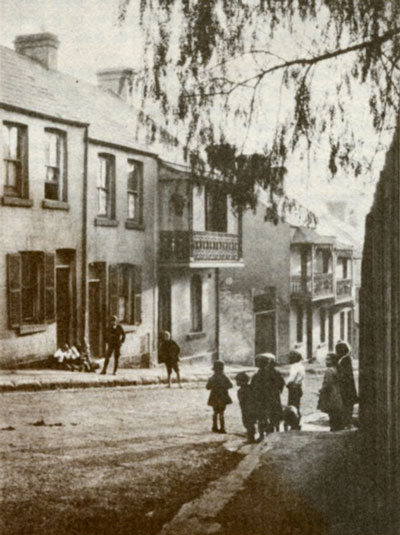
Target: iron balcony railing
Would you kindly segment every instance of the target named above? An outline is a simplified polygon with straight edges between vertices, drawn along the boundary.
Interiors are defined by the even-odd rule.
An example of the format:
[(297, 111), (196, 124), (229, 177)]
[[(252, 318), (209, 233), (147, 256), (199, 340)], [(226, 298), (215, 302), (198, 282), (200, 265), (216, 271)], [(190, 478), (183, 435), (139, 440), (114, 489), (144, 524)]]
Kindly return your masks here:
[(240, 260), (240, 244), (238, 235), (229, 234), (217, 232), (181, 231), (160, 231), (160, 261), (164, 263), (182, 263), (206, 261), (235, 262)]
[(352, 294), (352, 279), (337, 279), (336, 282), (336, 296), (339, 297), (344, 297), (351, 296)]
[(291, 294), (296, 296), (317, 297), (333, 295), (333, 274), (331, 273), (326, 274), (322, 273), (315, 273), (312, 279), (310, 275), (306, 277), (299, 275), (291, 275)]

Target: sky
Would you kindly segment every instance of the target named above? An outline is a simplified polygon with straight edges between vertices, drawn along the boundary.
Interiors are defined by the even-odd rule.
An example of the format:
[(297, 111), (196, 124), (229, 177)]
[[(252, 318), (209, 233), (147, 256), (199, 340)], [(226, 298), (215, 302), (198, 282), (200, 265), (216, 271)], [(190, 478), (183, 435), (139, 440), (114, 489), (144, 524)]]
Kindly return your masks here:
[[(132, 10), (128, 12), (126, 23), (120, 26), (117, 18), (119, 0), (0, 0), (1, 44), (13, 48), (13, 41), (17, 35), (47, 31), (55, 33), (60, 41), (58, 56), (58, 70), (96, 84), (96, 70), (114, 67), (127, 67), (134, 68), (141, 65), (140, 51), (142, 40), (139, 25), (134, 22)], [(312, 209), (317, 209), (321, 199), (327, 196), (338, 198), (348, 195), (349, 178), (339, 179), (327, 186), (326, 179), (326, 158), (314, 164), (311, 171), (312, 177), (304, 182), (303, 175), (309, 173), (309, 164), (306, 160), (295, 166), (289, 186), (289, 193)], [(368, 210), (373, 197), (374, 185), (364, 192), (362, 203), (358, 201), (361, 219)], [(382, 165), (384, 153), (377, 160), (377, 168)], [(364, 114), (364, 108), (358, 108), (360, 120)], [(265, 131), (265, 121), (261, 121), (262, 127)], [(299, 171), (297, 177), (295, 169)]]
[(48, 31), (56, 34), (61, 42), (58, 55), (59, 70), (94, 83), (96, 71), (104, 68), (121, 66), (134, 67), (138, 59), (135, 55), (135, 51), (140, 43), (139, 30), (132, 32), (131, 22), (128, 17), (127, 24), (120, 26), (117, 21), (118, 5), (118, 0), (0, 0), (1, 35), (0, 40), (1, 44), (13, 48), (13, 41), (17, 35)]

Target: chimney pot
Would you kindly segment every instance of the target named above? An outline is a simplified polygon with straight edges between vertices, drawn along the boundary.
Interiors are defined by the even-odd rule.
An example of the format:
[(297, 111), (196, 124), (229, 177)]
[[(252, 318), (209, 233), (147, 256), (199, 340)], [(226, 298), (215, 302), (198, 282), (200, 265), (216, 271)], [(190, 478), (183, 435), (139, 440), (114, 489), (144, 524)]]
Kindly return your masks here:
[(128, 101), (130, 96), (130, 84), (134, 70), (131, 68), (110, 68), (97, 71), (97, 81), (100, 88), (111, 91), (126, 101)]
[(23, 55), (27, 56), (36, 61), (48, 69), (57, 69), (57, 52), (59, 45), (59, 41), (56, 35), (48, 32), (35, 34), (17, 36), (14, 42), (16, 52)]

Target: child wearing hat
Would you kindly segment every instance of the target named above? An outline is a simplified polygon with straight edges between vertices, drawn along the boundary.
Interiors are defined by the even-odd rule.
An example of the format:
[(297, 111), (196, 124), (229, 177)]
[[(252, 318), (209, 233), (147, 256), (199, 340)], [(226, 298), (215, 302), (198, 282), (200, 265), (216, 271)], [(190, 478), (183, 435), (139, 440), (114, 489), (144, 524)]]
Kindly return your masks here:
[(223, 373), (224, 369), (224, 364), (221, 360), (214, 361), (213, 368), (214, 374), (209, 379), (206, 385), (206, 388), (211, 391), (208, 401), (208, 405), (214, 408), (213, 409), (212, 432), (226, 433), (224, 417), (224, 412), (227, 404), (233, 403), (229, 395), (228, 391), (233, 385), (227, 376)]
[(246, 372), (239, 372), (236, 377), (236, 381), (239, 388), (238, 391), (238, 398), (241, 411), (243, 424), (247, 431), (248, 440), (251, 444), (255, 442), (255, 424), (257, 420), (257, 415), (253, 391), (249, 383), (250, 379)]

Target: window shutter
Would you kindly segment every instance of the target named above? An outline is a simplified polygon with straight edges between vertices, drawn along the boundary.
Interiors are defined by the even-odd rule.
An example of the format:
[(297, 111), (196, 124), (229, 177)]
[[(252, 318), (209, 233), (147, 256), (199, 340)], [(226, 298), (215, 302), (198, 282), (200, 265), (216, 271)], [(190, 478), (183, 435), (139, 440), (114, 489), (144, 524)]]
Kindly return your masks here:
[(115, 315), (118, 316), (118, 298), (119, 294), (118, 290), (119, 284), (119, 279), (118, 275), (119, 273), (119, 269), (118, 264), (109, 265), (109, 316)]
[(8, 285), (8, 311), (9, 329), (16, 328), (21, 324), (21, 256), (18, 254), (8, 254), (7, 257)]
[(44, 316), (46, 321), (50, 323), (55, 321), (55, 255), (52, 253), (44, 253), (44, 292), (45, 296), (44, 301)]
[(134, 283), (134, 323), (139, 325), (142, 321), (142, 270), (141, 266), (135, 266)]

